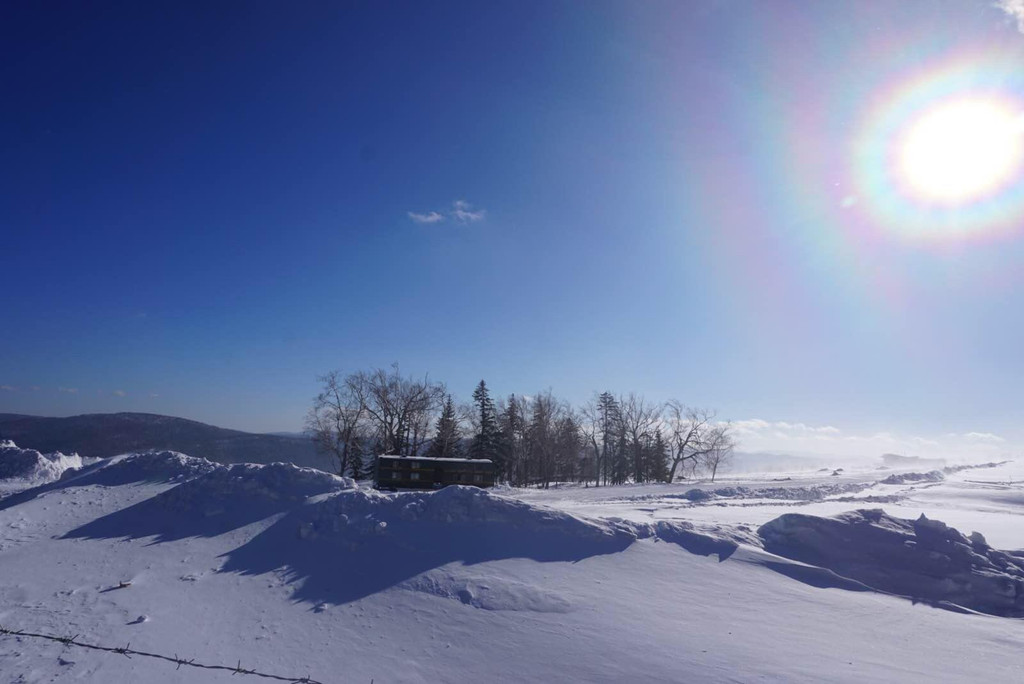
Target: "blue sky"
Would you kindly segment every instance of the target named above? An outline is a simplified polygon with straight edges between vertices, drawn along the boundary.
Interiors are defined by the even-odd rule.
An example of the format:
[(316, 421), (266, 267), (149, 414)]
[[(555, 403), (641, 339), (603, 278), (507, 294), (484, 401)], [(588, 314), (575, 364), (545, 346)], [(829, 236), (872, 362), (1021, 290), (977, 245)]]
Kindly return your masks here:
[[(871, 146), (952, 90), (991, 87), (1016, 107), (1024, 89), (1001, 65), (1024, 62), (1014, 3), (963, 0), (916, 2), (723, 2), (97, 3), (52, 9), (35, 3), (4, 9), (0, 28), (4, 164), (0, 165), (0, 236), (4, 334), (0, 340), (0, 411), (55, 415), (126, 410), (165, 413), (252, 431), (298, 430), (323, 371), (390, 365), (444, 380), (463, 399), (482, 376), (498, 395), (551, 389), (574, 402), (606, 388), (710, 406), (747, 427), (751, 446), (785, 448), (791, 433), (832, 427), (846, 438), (899, 434), (899, 439), (1023, 440), (1024, 329), (1023, 207), (1011, 182), (990, 205), (942, 210), (902, 201), (887, 186), (887, 163)], [(935, 224), (954, 226), (935, 238)]]

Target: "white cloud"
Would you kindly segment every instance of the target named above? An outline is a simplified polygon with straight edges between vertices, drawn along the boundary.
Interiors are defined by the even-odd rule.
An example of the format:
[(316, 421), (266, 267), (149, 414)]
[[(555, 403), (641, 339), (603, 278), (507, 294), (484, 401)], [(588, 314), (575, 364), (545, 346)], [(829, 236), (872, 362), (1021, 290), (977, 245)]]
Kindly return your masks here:
[(971, 441), (996, 444), (1005, 443), (1006, 441), (1003, 437), (990, 433), (970, 432), (963, 435), (964, 438)]
[(474, 222), (482, 220), (486, 216), (486, 211), (482, 209), (474, 211), (469, 203), (464, 200), (457, 200), (453, 202), (453, 208), (451, 213), (455, 220), (464, 223)]
[(79, 390), (77, 389), (79, 388), (72, 388), (60, 387), (59, 386), (58, 391), (62, 393), (77, 394)]
[(13, 392), (14, 391), (18, 391), (16, 387), (10, 385), (4, 384), (5, 385), (0, 385), (0, 390)]
[(432, 224), (444, 221), (444, 216), (436, 211), (431, 211), (427, 213), (417, 213), (411, 211), (407, 213), (410, 219), (416, 223), (421, 224)]
[(838, 435), (840, 430), (832, 426), (809, 426), (803, 423), (791, 423), (782, 421), (776, 422), (771, 422), (760, 419), (750, 419), (731, 422), (736, 432), (754, 434), (764, 431), (775, 431), (785, 436), (796, 435)]
[(995, 7), (999, 8), (1011, 18), (1016, 21), (1018, 30), (1024, 34), (1024, 0), (997, 0)]
[(874, 459), (885, 453), (898, 453), (906, 455), (955, 459), (997, 458), (1011, 452), (1014, 447), (1004, 437), (988, 432), (973, 431), (929, 436), (897, 433), (892, 431), (879, 431), (871, 433), (859, 433), (847, 432), (831, 425), (817, 426), (794, 422), (771, 421), (755, 418), (731, 422), (741, 450), (810, 454), (834, 457), (861, 457)]
[(448, 219), (464, 224), (477, 222), (483, 220), (487, 214), (485, 209), (476, 209), (468, 202), (464, 200), (454, 200), (450, 210), (444, 212), (432, 211), (423, 213), (408, 211), (407, 215), (414, 222), (420, 224), (433, 224), (443, 222)]
[(149, 393), (149, 398), (158, 398), (159, 396), (159, 394), (155, 393)]
[(122, 390), (118, 389), (119, 390), (115, 390), (111, 393), (119, 397), (123, 397), (126, 396), (126, 392)]

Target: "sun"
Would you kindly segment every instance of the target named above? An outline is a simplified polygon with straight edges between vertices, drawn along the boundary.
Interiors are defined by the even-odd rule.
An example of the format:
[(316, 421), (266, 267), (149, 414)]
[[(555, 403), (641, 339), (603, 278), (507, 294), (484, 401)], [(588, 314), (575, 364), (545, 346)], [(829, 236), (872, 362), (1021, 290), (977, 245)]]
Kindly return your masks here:
[(926, 203), (948, 206), (964, 205), (997, 193), (1014, 179), (1024, 160), (1024, 119), (1019, 111), (1002, 101), (982, 99), (961, 99), (940, 104), (928, 110), (911, 123), (899, 151), (899, 166), (903, 180), (912, 194)]

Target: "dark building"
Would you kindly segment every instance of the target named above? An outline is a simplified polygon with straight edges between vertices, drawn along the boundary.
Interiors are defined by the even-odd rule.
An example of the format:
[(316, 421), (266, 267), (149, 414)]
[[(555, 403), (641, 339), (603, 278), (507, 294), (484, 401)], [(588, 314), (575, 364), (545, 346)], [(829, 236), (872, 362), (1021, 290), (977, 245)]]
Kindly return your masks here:
[(437, 489), (454, 484), (482, 487), (490, 487), (494, 485), (494, 463), (486, 459), (435, 458), (391, 456), (383, 455), (377, 457), (375, 469), (375, 486), (379, 489)]

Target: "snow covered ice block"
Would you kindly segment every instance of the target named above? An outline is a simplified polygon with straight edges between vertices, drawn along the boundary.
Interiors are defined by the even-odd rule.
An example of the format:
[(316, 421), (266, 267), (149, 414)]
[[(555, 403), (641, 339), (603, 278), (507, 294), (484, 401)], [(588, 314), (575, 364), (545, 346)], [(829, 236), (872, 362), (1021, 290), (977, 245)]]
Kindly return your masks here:
[(761, 526), (758, 531), (766, 550), (776, 555), (825, 568), (879, 590), (930, 602), (952, 604), (988, 614), (1010, 617), (1024, 617), (1024, 560), (1009, 553), (991, 548), (980, 534), (974, 533), (969, 538), (942, 522), (922, 516), (916, 520), (896, 518), (879, 509), (854, 511), (827, 518), (798, 514), (785, 514)]
[(45, 454), (33, 449), (21, 449), (11, 440), (2, 440), (0, 444), (0, 482), (11, 485), (21, 485), (25, 488), (57, 481), (65, 472), (83, 467), (83, 460), (75, 453), (68, 455), (58, 452)]

